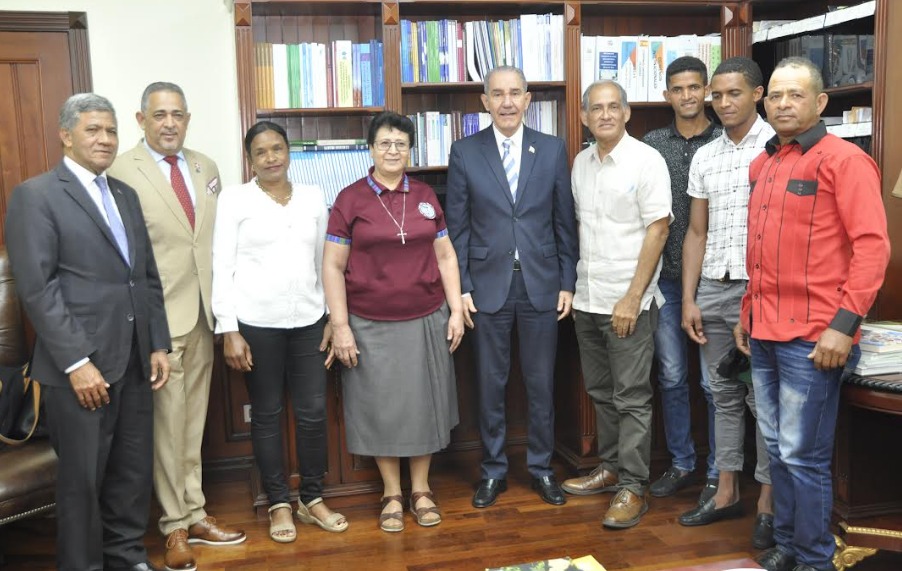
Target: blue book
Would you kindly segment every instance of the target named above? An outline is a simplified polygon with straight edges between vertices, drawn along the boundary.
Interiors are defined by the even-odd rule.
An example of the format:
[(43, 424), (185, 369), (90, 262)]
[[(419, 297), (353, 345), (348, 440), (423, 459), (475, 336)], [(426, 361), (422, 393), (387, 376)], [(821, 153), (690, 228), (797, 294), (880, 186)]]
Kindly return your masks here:
[(410, 46), (411, 22), (408, 20), (402, 20), (401, 25), (401, 66), (402, 82), (408, 83), (413, 82), (413, 71), (410, 65), (411, 45)]
[(367, 107), (373, 105), (373, 88), (372, 77), (371, 54), (371, 44), (360, 44), (360, 60), (361, 88), (362, 106)]
[(427, 51), (428, 41), (427, 22), (421, 22), (418, 26), (418, 32), (419, 36), (418, 40), (419, 50), (419, 77), (421, 82), (428, 82)]
[(374, 71), (373, 75), (374, 81), (374, 106), (385, 106), (384, 62), (383, 43), (372, 39), (371, 58), (374, 64)]

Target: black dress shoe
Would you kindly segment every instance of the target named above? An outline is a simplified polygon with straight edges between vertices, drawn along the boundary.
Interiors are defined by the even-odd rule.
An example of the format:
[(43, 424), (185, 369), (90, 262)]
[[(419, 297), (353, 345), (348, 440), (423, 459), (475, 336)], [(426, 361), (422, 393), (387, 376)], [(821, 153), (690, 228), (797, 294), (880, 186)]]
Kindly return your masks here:
[(547, 503), (554, 505), (562, 505), (566, 503), (566, 499), (562, 490), (556, 481), (554, 476), (544, 476), (540, 478), (534, 478), (532, 484), (532, 488), (538, 492), (541, 499)]
[(772, 514), (762, 513), (757, 515), (752, 537), (752, 545), (757, 549), (765, 550), (775, 546), (773, 524), (774, 518)]
[(718, 487), (719, 480), (716, 478), (710, 478), (706, 480), (706, 483), (701, 492), (699, 498), (698, 503), (699, 507), (703, 505), (716, 494)]
[(693, 473), (689, 471), (684, 472), (678, 468), (671, 466), (659, 479), (650, 485), (649, 492), (653, 497), (667, 497), (676, 493), (690, 483), (693, 477)]
[(499, 494), (507, 490), (507, 484), (505, 479), (482, 479), (472, 499), (472, 505), (477, 508), (484, 508), (493, 505), (496, 501)]
[(796, 561), (793, 556), (776, 546), (761, 553), (755, 560), (761, 567), (768, 571), (793, 571), (796, 565)]
[(679, 518), (679, 524), (686, 526), (702, 526), (722, 520), (741, 516), (743, 512), (742, 505), (738, 502), (722, 508), (716, 508), (715, 499), (711, 498), (704, 504), (682, 514)]

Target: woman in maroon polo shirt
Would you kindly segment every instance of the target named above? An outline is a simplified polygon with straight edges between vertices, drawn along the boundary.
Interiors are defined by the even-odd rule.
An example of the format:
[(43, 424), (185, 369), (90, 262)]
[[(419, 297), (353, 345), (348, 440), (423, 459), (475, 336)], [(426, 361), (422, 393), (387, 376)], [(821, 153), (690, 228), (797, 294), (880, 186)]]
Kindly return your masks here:
[(427, 481), (432, 454), (448, 445), (451, 429), (459, 423), (454, 368), (451, 354), (458, 346), (464, 333), (458, 264), (437, 197), (428, 185), (408, 178), (405, 172), (415, 128), (409, 118), (386, 111), (373, 118), (367, 140), (374, 164), (368, 175), (344, 189), (337, 197), (328, 224), (323, 266), (323, 280), (333, 328), (332, 353), (345, 366), (342, 375), (347, 444), (350, 453), (375, 457), (384, 485), (380, 526), (386, 532), (400, 532), (404, 527), (400, 477), (400, 457), (410, 457), (411, 488), (410, 509), (420, 526), (436, 526), (442, 519)]

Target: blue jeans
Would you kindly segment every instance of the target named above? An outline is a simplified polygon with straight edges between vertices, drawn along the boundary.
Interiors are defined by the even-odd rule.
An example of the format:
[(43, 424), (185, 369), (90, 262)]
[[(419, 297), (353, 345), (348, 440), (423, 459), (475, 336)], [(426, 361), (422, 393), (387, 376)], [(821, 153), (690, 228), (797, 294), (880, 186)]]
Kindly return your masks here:
[[(691, 435), (691, 426), (688, 379), (688, 338), (681, 327), (682, 295), (680, 280), (660, 279), (658, 283), (666, 301), (659, 311), (658, 326), (655, 332), (655, 353), (658, 366), (658, 380), (661, 397), (666, 440), (673, 466), (683, 471), (693, 471), (696, 463), (696, 454)], [(709, 450), (707, 461), (707, 477), (717, 479), (718, 471), (714, 464), (715, 452), (714, 408), (709, 387), (707, 366), (701, 362), (701, 383), (707, 403), (708, 418)]]
[[(756, 395), (759, 428), (765, 440), (770, 460), (771, 479), (773, 484), (774, 538), (780, 548), (796, 557), (797, 562), (824, 571), (833, 569), (834, 540), (829, 528), (832, 508), (832, 480), (830, 471), (841, 382), (842, 368), (818, 371), (807, 356), (816, 343), (800, 340), (781, 342), (752, 340), (752, 374)], [(857, 344), (852, 350), (847, 369), (853, 368), (860, 354)]]

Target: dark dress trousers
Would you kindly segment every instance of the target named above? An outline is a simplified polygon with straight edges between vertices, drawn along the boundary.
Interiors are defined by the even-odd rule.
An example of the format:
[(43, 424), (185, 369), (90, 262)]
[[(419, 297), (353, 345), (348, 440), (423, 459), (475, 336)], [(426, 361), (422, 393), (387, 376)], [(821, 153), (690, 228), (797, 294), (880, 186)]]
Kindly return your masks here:
[[(480, 429), (484, 452), (482, 467), (483, 478), (505, 478), (508, 465), (504, 449), (506, 433), (505, 390), (510, 368), (511, 331), (516, 324), (519, 339), (520, 359), (527, 394), (529, 415), (527, 460), (529, 472), (535, 477), (551, 475), (550, 463), (554, 440), (553, 377), (558, 328), (556, 309), (560, 290), (574, 292), (578, 251), (575, 216), (566, 151), (562, 140), (524, 127), (516, 203), (511, 193), (492, 127), (452, 144), (447, 182), (446, 219), (460, 265), (462, 292), (471, 292), (476, 308), (473, 336), (480, 407)], [(522, 270), (514, 271), (515, 251)]]
[[(53, 170), (18, 185), (11, 195), (5, 226), (7, 248), (19, 295), (37, 334), (32, 364), (32, 376), (44, 385), (45, 404), (51, 439), (59, 458), (57, 497), (58, 534), (57, 555), (59, 569), (94, 570), (124, 568), (147, 560), (142, 540), (147, 524), (152, 481), (153, 407), (149, 358), (151, 351), (171, 349), (160, 281), (136, 191), (114, 178), (107, 181), (126, 230), (131, 266), (121, 257), (109, 226), (77, 177), (62, 163)], [(80, 406), (64, 370), (87, 356), (109, 384), (110, 403), (92, 412)]]

